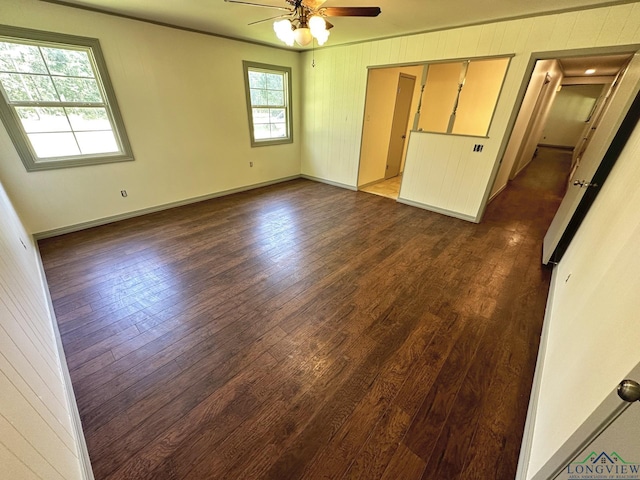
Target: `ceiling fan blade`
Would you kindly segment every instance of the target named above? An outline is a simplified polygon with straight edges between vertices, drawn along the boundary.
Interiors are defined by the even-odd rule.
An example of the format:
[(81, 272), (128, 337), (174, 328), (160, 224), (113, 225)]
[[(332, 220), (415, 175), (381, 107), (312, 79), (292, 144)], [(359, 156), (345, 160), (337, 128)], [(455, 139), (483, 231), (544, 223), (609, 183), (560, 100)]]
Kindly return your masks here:
[(325, 7), (320, 9), (320, 13), (325, 16), (331, 17), (346, 16), (377, 17), (381, 12), (380, 7)]
[(302, 3), (305, 6), (313, 10), (316, 10), (322, 6), (326, 1), (327, 0), (303, 0)]
[(334, 25), (325, 19), (326, 27), (327, 30), (329, 30), (334, 27)]
[(251, 6), (266, 8), (275, 9), (290, 12), (292, 11), (288, 8), (276, 6), (263, 4), (254, 3), (237, 0), (224, 0), (225, 2)]
[(249, 26), (258, 24), (270, 21), (277, 19), (289, 17), (291, 15), (287, 14), (284, 14), (286, 15), (282, 15), (276, 16), (261, 20), (252, 22), (248, 24)]

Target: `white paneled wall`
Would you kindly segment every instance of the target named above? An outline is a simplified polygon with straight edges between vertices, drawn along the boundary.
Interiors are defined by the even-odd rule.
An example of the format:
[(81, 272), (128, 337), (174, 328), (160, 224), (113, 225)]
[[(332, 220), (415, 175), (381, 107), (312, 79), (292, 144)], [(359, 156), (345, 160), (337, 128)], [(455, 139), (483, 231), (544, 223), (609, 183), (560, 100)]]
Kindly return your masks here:
[(36, 256), (35, 247), (24, 229), (0, 183), (0, 474), (0, 478), (15, 479), (33, 478), (73, 480), (81, 477), (77, 448), (54, 334)]
[[(303, 116), (302, 173), (352, 187), (356, 186), (363, 118), (367, 67), (472, 57), (514, 54), (487, 139), (475, 142), (484, 144), (482, 159), (465, 149), (471, 142), (466, 137), (455, 137), (437, 146), (413, 145), (414, 152), (429, 155), (432, 149), (450, 148), (451, 158), (441, 157), (440, 162), (453, 162), (457, 173), (453, 176), (466, 186), (453, 191), (445, 185), (438, 191), (424, 192), (428, 184), (444, 185), (424, 176), (431, 170), (423, 165), (414, 167), (416, 177), (409, 182), (405, 173), (402, 197), (417, 204), (429, 199), (429, 205), (464, 216), (478, 218), (499, 161), (520, 88), (524, 81), (529, 61), (533, 53), (636, 44), (640, 43), (640, 2), (603, 8), (521, 19), (395, 38), (352, 45), (316, 49), (314, 68), (310, 51), (303, 55)], [(454, 167), (438, 168), (450, 175)], [(420, 143), (427, 142), (430, 137), (423, 137)]]

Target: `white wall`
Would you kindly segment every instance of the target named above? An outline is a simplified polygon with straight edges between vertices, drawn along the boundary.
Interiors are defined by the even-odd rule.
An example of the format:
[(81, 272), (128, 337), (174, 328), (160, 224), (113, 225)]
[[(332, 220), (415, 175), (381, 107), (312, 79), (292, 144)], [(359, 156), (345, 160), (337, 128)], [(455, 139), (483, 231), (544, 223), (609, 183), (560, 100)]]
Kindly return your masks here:
[[(510, 65), (502, 92), (487, 139), (483, 139), (484, 154), (482, 159), (472, 156), (473, 152), (466, 152), (462, 165), (470, 167), (464, 174), (469, 190), (463, 193), (469, 196), (469, 212), (478, 215), (494, 173), (501, 147), (532, 52), (541, 52), (640, 43), (640, 3), (634, 3), (597, 9), (515, 20), (394, 38), (352, 45), (323, 48), (315, 52), (315, 69), (311, 65), (311, 53), (303, 54), (303, 102), (305, 107), (303, 124), (302, 173), (347, 186), (356, 186), (364, 106), (367, 66), (373, 66), (516, 53)], [(427, 178), (417, 178), (413, 189), (405, 191), (407, 198), (418, 198)], [(458, 136), (465, 149), (467, 140)], [(465, 199), (460, 198), (455, 201), (467, 204)], [(452, 152), (458, 156), (457, 146)]]
[(552, 60), (541, 60), (536, 63), (519, 110), (516, 120), (498, 171), (490, 196), (492, 198), (503, 189), (506, 187), (515, 162), (517, 158), (533, 113), (547, 74), (556, 63)]
[[(132, 162), (30, 173), (26, 172), (4, 128), (0, 125), (0, 176), (29, 232), (40, 232), (213, 193), (293, 176), (300, 174), (300, 88), (299, 53), (265, 47), (163, 27), (107, 15), (31, 0), (2, 0), (2, 23), (17, 26), (99, 38), (136, 160)], [(293, 126), (295, 143), (291, 144), (251, 148), (244, 87), (242, 59), (292, 67), (294, 99)], [(119, 195), (123, 188), (130, 194), (125, 200)]]
[(538, 406), (533, 427), (533, 442), (526, 478), (530, 479), (619, 383), (640, 361), (640, 323), (637, 318), (640, 307), (640, 257), (637, 252), (640, 241), (640, 189), (636, 188), (640, 180), (640, 125), (638, 125), (566, 253), (556, 268), (556, 281), (548, 316), (548, 337), (541, 378)]
[(24, 229), (0, 182), (0, 448), (0, 477), (8, 479), (28, 479), (35, 478), (69, 480), (82, 478), (76, 440), (56, 343), (34, 246), (30, 237)]
[(545, 125), (540, 143), (545, 145), (560, 146), (574, 148), (582, 136), (588, 118), (597, 100), (603, 91), (603, 85), (593, 84), (581, 85), (565, 85), (557, 94)]
[(544, 127), (548, 118), (553, 104), (557, 95), (557, 89), (563, 78), (563, 74), (558, 62), (554, 60), (550, 62), (550, 66), (548, 71), (550, 80), (545, 86), (538, 100), (534, 109), (533, 116), (520, 146), (516, 160), (516, 165), (510, 176), (511, 179), (515, 178), (533, 159), (537, 147), (542, 137)]
[[(420, 89), (423, 66), (407, 66), (403, 67), (384, 69), (374, 69), (369, 72), (364, 116), (365, 120), (362, 135), (362, 145), (359, 170), (358, 186), (366, 185), (385, 178), (387, 160), (399, 78), (400, 73), (404, 73), (416, 77), (410, 116), (406, 131), (407, 139), (413, 124), (413, 120), (420, 97)], [(404, 153), (401, 163), (401, 172), (404, 165)]]

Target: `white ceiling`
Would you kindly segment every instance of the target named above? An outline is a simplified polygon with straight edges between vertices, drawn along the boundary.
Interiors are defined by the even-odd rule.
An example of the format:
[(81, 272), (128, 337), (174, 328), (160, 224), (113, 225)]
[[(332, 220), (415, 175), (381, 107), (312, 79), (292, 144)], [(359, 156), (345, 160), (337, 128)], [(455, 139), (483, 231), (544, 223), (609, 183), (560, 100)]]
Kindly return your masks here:
[(621, 54), (619, 55), (597, 56), (589, 56), (565, 58), (559, 60), (565, 77), (578, 77), (585, 76), (590, 76), (584, 73), (586, 69), (596, 69), (594, 76), (615, 76), (620, 70), (631, 58), (632, 54)]
[[(598, 0), (388, 0), (327, 0), (323, 6), (380, 6), (383, 12), (377, 18), (331, 17), (330, 21), (334, 24), (327, 46), (361, 41), (486, 22), (493, 20), (511, 18), (604, 5), (631, 3), (632, 0), (606, 1)], [(78, 6), (152, 21), (280, 47), (284, 46), (275, 36), (271, 22), (248, 26), (252, 22), (278, 15), (279, 10), (227, 3), (223, 0), (42, 0), (60, 4)], [(284, 0), (245, 0), (281, 7), (289, 6)]]

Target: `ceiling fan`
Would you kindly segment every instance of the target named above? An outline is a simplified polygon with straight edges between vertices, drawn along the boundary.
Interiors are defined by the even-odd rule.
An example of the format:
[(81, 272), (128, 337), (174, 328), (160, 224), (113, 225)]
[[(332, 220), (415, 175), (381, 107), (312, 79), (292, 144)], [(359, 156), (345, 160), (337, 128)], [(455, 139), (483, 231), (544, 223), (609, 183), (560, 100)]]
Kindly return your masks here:
[(225, 2), (279, 10), (287, 13), (248, 24), (251, 25), (274, 20), (274, 29), (277, 37), (289, 46), (293, 46), (295, 42), (302, 46), (306, 46), (315, 38), (319, 45), (323, 45), (327, 40), (330, 34), (329, 30), (334, 26), (324, 18), (329, 17), (347, 16), (376, 17), (381, 13), (381, 9), (377, 7), (322, 7), (326, 0), (284, 0), (291, 7), (269, 5), (238, 0), (224, 0)]

